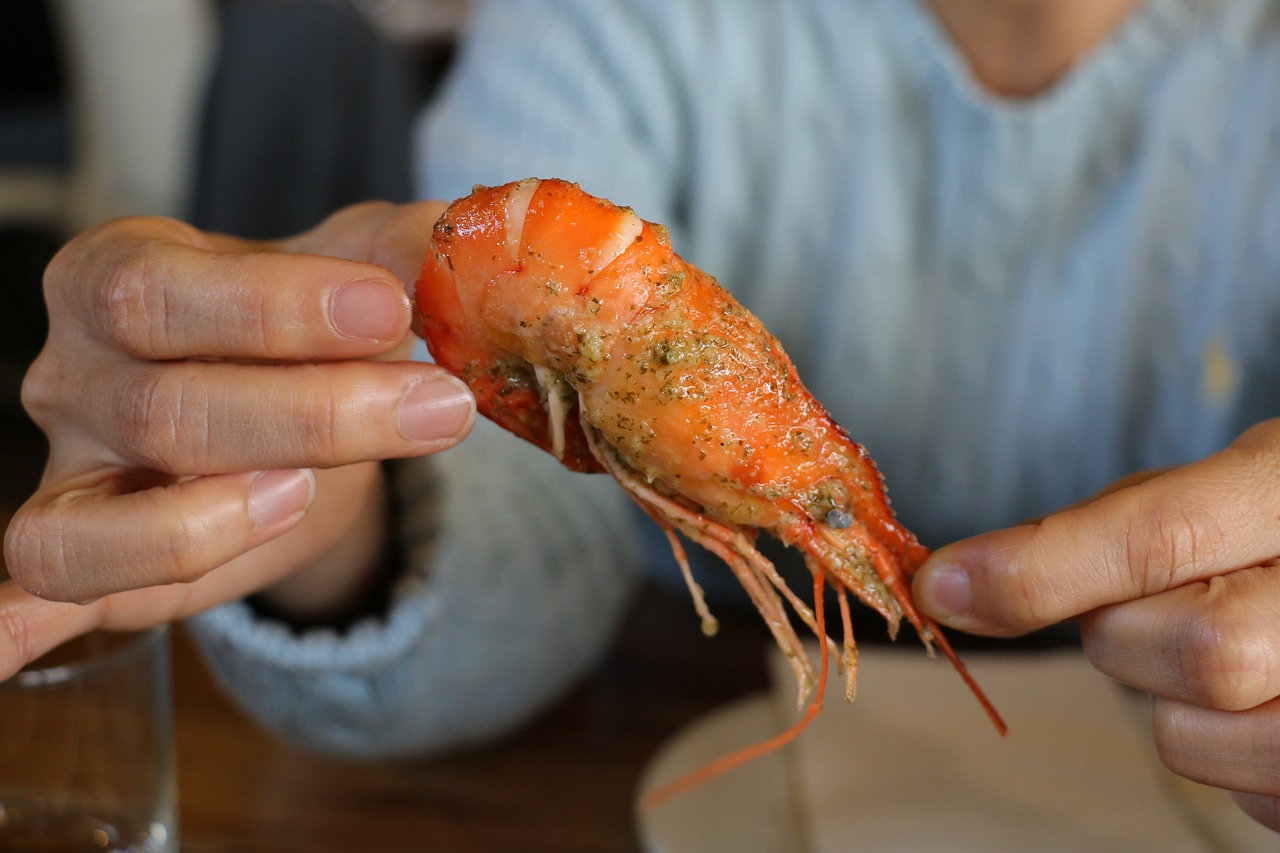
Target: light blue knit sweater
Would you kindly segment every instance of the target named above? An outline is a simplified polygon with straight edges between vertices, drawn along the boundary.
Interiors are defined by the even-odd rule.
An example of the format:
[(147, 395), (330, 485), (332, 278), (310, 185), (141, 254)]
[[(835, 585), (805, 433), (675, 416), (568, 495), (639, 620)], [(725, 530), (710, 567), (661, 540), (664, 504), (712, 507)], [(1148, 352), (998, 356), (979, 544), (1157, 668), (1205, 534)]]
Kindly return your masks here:
[[(1255, 421), (1280, 413), (1280, 3), (1269, 0), (1148, 0), (1116, 35), (1045, 94), (1031, 101), (1005, 101), (981, 91), (921, 0), (495, 0), (482, 6), (454, 76), (420, 135), (423, 194), (443, 198), (529, 175), (565, 177), (671, 227), (677, 250), (721, 279), (780, 336), (810, 388), (880, 463), (901, 518), (932, 545), (1053, 509), (1138, 468), (1174, 464), (1211, 453)], [(265, 724), (311, 743), (356, 752), (442, 747), (491, 735), (521, 722), (579, 675), (604, 647), (636, 578), (637, 551), (625, 501), (609, 481), (564, 473), (516, 440), (483, 430), (475, 440), (424, 465), (407, 465), (409, 489), (425, 492), (429, 469), (437, 469), (440, 513), (410, 501), (405, 534), (417, 547), (391, 614), (348, 635), (289, 636), (234, 604), (192, 622), (224, 682)]]

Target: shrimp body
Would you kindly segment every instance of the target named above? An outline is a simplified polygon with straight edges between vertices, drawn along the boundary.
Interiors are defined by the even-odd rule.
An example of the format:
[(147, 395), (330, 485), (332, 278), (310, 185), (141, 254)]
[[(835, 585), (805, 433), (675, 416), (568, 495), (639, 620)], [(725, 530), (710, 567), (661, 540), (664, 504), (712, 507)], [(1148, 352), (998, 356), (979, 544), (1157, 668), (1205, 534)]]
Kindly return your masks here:
[(825, 642), (826, 634), (810, 607), (790, 590), (752, 540), (761, 530), (800, 550), (816, 579), (832, 582), (838, 594), (845, 630), (846, 693), (852, 698), (856, 657), (845, 594), (848, 590), (887, 619), (893, 632), (905, 616), (930, 650), (936, 644), (951, 659), (1001, 730), (1004, 726), (934, 623), (918, 612), (910, 595), (910, 577), (929, 553), (894, 517), (874, 463), (805, 388), (776, 338), (709, 275), (672, 251), (665, 229), (563, 181), (530, 179), (498, 187), (481, 187), (449, 207), (437, 223), (415, 296), (434, 360), (470, 384), (483, 415), (557, 456), (569, 469), (610, 472), (668, 535), (708, 634), (716, 626), (690, 573), (676, 530), (722, 557), (743, 584), (793, 665), (802, 703), (817, 681), (786, 613), (786, 604)]

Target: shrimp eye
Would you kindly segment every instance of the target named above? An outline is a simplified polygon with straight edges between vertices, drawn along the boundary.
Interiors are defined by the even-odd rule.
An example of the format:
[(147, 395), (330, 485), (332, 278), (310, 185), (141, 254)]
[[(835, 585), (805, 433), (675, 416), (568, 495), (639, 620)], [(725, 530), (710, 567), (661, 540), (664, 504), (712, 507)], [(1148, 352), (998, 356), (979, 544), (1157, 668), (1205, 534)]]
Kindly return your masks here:
[(853, 523), (853, 516), (847, 511), (836, 508), (828, 511), (825, 518), (825, 523), (829, 526), (836, 529), (843, 529), (851, 527)]

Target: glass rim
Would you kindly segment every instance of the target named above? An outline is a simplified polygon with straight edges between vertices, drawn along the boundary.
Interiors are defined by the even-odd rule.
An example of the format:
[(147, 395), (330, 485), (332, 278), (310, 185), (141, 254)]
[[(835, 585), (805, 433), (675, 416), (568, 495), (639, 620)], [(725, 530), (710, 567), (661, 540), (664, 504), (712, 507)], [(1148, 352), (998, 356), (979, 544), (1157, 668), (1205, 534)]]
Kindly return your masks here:
[[(14, 689), (60, 685), (84, 676), (109, 669), (140, 655), (167, 634), (169, 625), (163, 624), (133, 631), (107, 631), (99, 629), (67, 640), (61, 645), (82, 639), (96, 632), (127, 638), (116, 646), (74, 660), (30, 669), (22, 669), (8, 678), (0, 681), (0, 692)], [(45, 654), (53, 653), (60, 645)]]

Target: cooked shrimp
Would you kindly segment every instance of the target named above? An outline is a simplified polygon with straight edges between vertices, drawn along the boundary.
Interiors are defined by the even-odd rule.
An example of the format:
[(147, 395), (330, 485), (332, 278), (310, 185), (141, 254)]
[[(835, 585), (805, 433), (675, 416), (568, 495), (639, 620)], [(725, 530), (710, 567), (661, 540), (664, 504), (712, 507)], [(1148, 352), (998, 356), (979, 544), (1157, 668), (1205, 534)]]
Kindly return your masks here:
[(722, 557), (749, 594), (794, 669), (801, 706), (818, 681), (786, 611), (787, 605), (824, 643), (828, 642), (818, 613), (790, 590), (752, 540), (761, 529), (801, 551), (819, 592), (827, 581), (835, 588), (845, 635), (839, 654), (846, 673), (846, 696), (854, 695), (856, 654), (846, 593), (851, 592), (886, 618), (892, 635), (905, 616), (929, 651), (942, 648), (1002, 733), (1005, 725), (937, 627), (914, 606), (908, 581), (929, 553), (894, 517), (875, 464), (804, 387), (778, 341), (712, 277), (673, 253), (666, 229), (563, 181), (530, 179), (494, 188), (480, 187), (448, 208), (437, 223), (415, 296), (432, 357), (471, 386), (481, 412), (505, 428), (554, 454), (571, 470), (609, 472), (666, 533), (707, 633), (715, 626), (675, 531)]

